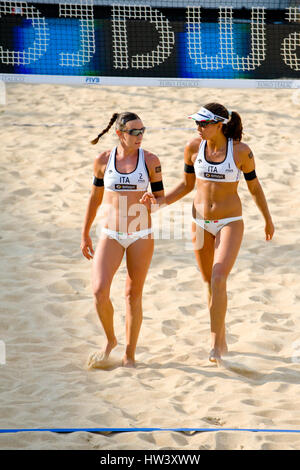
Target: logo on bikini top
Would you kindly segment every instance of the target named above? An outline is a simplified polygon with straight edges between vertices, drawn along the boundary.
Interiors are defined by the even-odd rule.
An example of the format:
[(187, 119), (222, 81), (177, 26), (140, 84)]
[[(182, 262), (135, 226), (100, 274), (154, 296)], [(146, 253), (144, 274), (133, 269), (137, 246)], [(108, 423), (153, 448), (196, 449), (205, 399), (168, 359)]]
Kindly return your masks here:
[(115, 189), (120, 190), (133, 190), (137, 189), (137, 185), (131, 184), (115, 184)]
[(225, 175), (223, 174), (219, 174), (218, 171), (217, 167), (213, 165), (208, 165), (207, 170), (208, 171), (204, 172), (204, 177), (206, 178), (221, 179), (225, 179)]
[(217, 179), (225, 179), (225, 174), (214, 174), (206, 172), (204, 172), (204, 177), (210, 179), (208, 178)]

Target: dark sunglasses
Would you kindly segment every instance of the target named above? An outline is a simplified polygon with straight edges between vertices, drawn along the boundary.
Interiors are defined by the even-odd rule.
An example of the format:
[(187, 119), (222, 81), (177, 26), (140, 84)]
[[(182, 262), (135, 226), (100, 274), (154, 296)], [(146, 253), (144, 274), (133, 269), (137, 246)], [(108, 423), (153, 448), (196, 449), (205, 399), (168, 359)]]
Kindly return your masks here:
[(211, 120), (209, 121), (195, 121), (197, 126), (199, 126), (203, 128), (207, 127), (210, 124), (214, 124), (218, 123), (215, 121), (211, 121)]
[(145, 133), (146, 128), (144, 127), (140, 129), (139, 129), (122, 130), (122, 132), (125, 132), (129, 134), (129, 135), (136, 136), (143, 135), (144, 131)]

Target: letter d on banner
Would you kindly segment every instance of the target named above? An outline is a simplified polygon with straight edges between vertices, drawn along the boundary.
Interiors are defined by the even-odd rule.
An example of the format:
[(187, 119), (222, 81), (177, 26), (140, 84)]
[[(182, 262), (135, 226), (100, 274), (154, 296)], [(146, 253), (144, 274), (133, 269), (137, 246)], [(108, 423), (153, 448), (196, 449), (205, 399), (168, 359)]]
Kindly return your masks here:
[(4, 341), (0, 340), (0, 365), (6, 364), (6, 349)]
[[(164, 62), (170, 55), (175, 44), (175, 34), (172, 30), (170, 23), (164, 15), (156, 9), (147, 6), (113, 5), (112, 10), (113, 53), (114, 57), (114, 69), (127, 69), (131, 67), (137, 69), (145, 69), (152, 68)], [(147, 21), (154, 25), (159, 36), (159, 42), (156, 48), (145, 54), (140, 54), (134, 55), (130, 60), (128, 50), (128, 44), (126, 20), (134, 20)]]
[(6, 91), (5, 82), (0, 80), (0, 105), (6, 105)]

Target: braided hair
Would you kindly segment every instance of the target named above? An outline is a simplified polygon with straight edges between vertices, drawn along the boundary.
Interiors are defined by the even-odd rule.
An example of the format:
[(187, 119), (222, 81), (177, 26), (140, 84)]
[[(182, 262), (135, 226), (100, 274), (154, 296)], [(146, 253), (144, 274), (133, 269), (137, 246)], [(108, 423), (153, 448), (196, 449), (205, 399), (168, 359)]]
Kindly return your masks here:
[(125, 112), (121, 113), (114, 113), (111, 118), (107, 127), (100, 132), (96, 138), (91, 141), (91, 144), (95, 145), (104, 134), (108, 132), (114, 123), (116, 122), (116, 128), (120, 130), (124, 129), (127, 122), (133, 120), (140, 119), (138, 115), (134, 113), (130, 112)]

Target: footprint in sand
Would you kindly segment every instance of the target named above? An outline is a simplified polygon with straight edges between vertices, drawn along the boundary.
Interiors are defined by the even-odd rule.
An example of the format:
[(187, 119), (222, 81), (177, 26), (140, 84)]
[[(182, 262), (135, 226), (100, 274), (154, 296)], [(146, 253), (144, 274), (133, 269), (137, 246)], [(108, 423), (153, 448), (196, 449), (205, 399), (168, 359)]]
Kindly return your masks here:
[(61, 281), (57, 281), (48, 285), (47, 288), (51, 293), (58, 294), (73, 294), (76, 292), (75, 291), (71, 285), (67, 282), (64, 280), (59, 280)]
[(24, 188), (22, 189), (16, 190), (11, 193), (15, 196), (18, 196), (27, 197), (33, 194), (33, 191), (29, 188)]
[(107, 369), (113, 366), (117, 365), (117, 361), (112, 359), (111, 357), (107, 357), (107, 355), (103, 352), (105, 351), (97, 351), (92, 353), (88, 356), (87, 367), (89, 370), (94, 369)]
[(162, 322), (162, 332), (167, 336), (171, 336), (176, 334), (176, 332), (180, 327), (180, 325), (178, 321), (174, 320), (167, 320)]
[(221, 359), (221, 365), (220, 363), (219, 367), (235, 373), (246, 378), (256, 380), (261, 380), (264, 376), (265, 375), (261, 373), (254, 369), (253, 369), (246, 365), (242, 364), (234, 363), (230, 361)]
[(161, 275), (159, 275), (159, 277), (167, 279), (176, 278), (177, 276), (177, 270), (173, 269), (164, 269)]
[(198, 280), (194, 280), (194, 281), (181, 282), (177, 284), (176, 289), (178, 291), (182, 291), (189, 292), (194, 291), (198, 292), (199, 290), (199, 282)]
[(217, 426), (223, 426), (225, 423), (221, 418), (217, 417), (208, 416), (204, 418), (203, 419), (203, 420), (210, 424)]
[(199, 312), (203, 307), (202, 308), (200, 304), (190, 304), (192, 305), (184, 306), (179, 306), (178, 308), (182, 314), (189, 316), (194, 316), (199, 313)]

